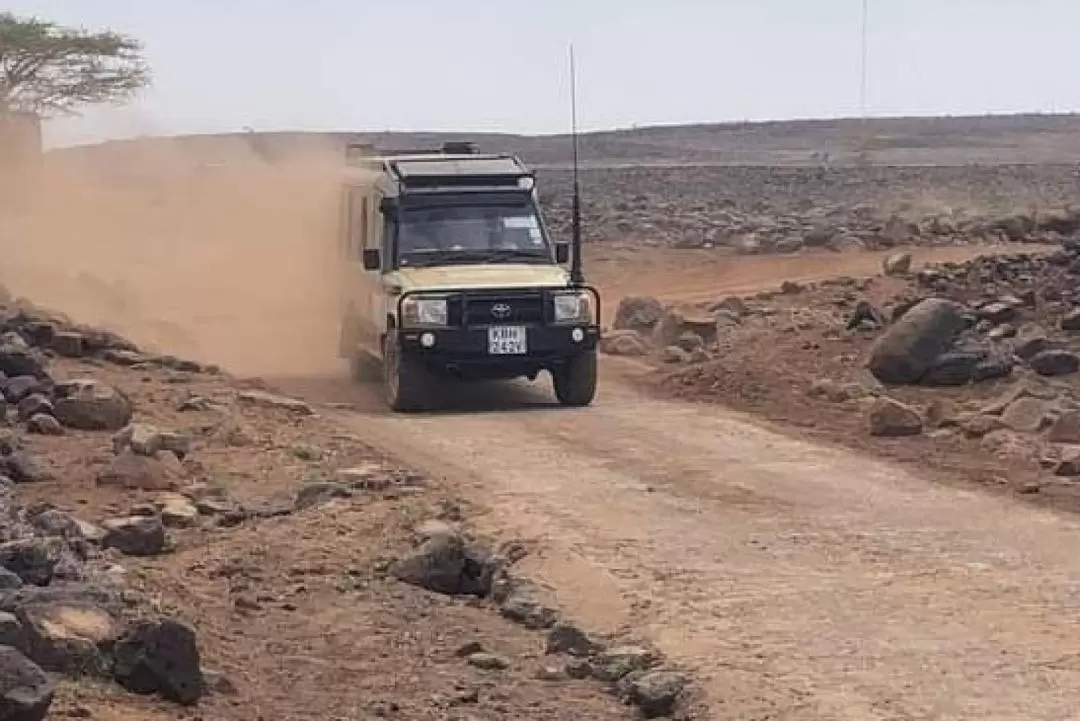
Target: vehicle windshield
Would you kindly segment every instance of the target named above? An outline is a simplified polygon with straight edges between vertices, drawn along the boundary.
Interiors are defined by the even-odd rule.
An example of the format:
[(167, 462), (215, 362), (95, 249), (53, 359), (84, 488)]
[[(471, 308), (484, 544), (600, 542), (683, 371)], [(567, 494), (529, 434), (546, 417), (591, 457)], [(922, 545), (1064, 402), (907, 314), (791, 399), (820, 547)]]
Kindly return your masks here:
[(463, 206), (409, 209), (402, 214), (397, 233), (398, 262), (403, 266), (434, 265), (461, 262), (551, 262), (552, 258), (548, 242), (535, 209), (530, 205), (513, 205)]

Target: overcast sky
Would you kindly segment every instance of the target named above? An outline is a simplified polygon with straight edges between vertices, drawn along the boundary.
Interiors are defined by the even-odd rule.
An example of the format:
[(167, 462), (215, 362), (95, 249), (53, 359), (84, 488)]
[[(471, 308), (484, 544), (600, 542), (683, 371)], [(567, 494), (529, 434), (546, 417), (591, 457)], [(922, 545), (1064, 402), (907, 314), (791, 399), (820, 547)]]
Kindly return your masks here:
[[(64, 125), (63, 138), (241, 129), (490, 130), (535, 133), (562, 131), (567, 123), (566, 48), (572, 40), (578, 49), (581, 125), (593, 129), (647, 124), (848, 115), (859, 114), (861, 0), (253, 0), (17, 0), (6, 7), (73, 25), (114, 28), (141, 37), (155, 72), (155, 84), (134, 107)], [(870, 0), (868, 111), (876, 115), (1080, 110), (1079, 0)]]

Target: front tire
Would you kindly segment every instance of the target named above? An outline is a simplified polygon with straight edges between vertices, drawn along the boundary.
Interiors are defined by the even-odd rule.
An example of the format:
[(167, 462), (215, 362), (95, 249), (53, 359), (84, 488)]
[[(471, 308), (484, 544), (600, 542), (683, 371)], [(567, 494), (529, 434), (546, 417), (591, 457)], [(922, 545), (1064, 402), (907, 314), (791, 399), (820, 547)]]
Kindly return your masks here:
[(395, 332), (390, 332), (384, 341), (383, 364), (383, 383), (385, 400), (390, 409), (396, 412), (413, 412), (425, 410), (430, 406), (432, 387), (430, 374), (421, 362), (402, 353)]
[(562, 405), (572, 407), (583, 407), (591, 404), (595, 396), (597, 386), (598, 364), (596, 351), (587, 351), (571, 358), (562, 366), (552, 371), (553, 385), (556, 397)]

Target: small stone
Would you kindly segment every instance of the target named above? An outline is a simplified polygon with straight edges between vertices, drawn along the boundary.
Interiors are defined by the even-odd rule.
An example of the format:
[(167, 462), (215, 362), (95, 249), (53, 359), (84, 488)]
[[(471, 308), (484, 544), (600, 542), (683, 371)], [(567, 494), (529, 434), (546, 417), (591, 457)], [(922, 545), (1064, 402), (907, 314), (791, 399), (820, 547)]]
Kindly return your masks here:
[(53, 334), (51, 345), (52, 350), (61, 356), (71, 358), (78, 358), (83, 356), (85, 352), (84, 341), (84, 336), (80, 333), (72, 331), (59, 331)]
[(637, 330), (624, 329), (626, 330), (617, 330), (606, 333), (600, 342), (599, 351), (609, 355), (635, 357), (646, 356), (649, 352), (649, 344)]
[(566, 677), (562, 669), (552, 666), (544, 666), (537, 670), (536, 677), (539, 680), (549, 682), (556, 682), (564, 680)]
[(166, 534), (164, 524), (160, 518), (148, 516), (132, 516), (127, 518), (111, 519), (101, 524), (106, 534), (101, 544), (107, 548), (116, 548), (126, 555), (139, 556), (152, 556), (162, 553), (166, 544)]
[(32, 433), (51, 436), (60, 436), (65, 434), (65, 430), (58, 420), (50, 414), (39, 413), (30, 417), (27, 423), (27, 430)]
[(320, 461), (324, 456), (324, 452), (319, 448), (310, 444), (301, 443), (293, 446), (292, 453), (297, 459), (310, 462)]
[(157, 498), (156, 505), (159, 509), (162, 521), (166, 527), (177, 528), (187, 528), (196, 525), (199, 513), (195, 505), (190, 502), (186, 497), (177, 493), (166, 493)]
[(24, 585), (22, 580), (18, 575), (7, 569), (0, 567), (0, 592), (5, 591), (15, 590), (20, 588)]
[(203, 696), (206, 685), (200, 665), (200, 655), (195, 634), (189, 626), (174, 620), (138, 621), (115, 645), (113, 674), (118, 683), (131, 692), (141, 694), (158, 694), (167, 699), (185, 705), (193, 705)]
[(955, 423), (956, 415), (955, 405), (950, 401), (946, 399), (935, 399), (928, 406), (925, 413), (925, 422), (927, 426), (934, 428), (941, 428)]
[(668, 671), (652, 671), (636, 675), (625, 684), (624, 695), (631, 703), (640, 708), (644, 717), (649, 719), (670, 715), (674, 710), (682, 693), (688, 682), (686, 676), (680, 673)]
[(563, 669), (569, 678), (579, 680), (589, 678), (593, 673), (593, 669), (592, 665), (587, 659), (581, 658), (574, 658), (567, 662)]
[(1061, 477), (1076, 477), (1080, 476), (1080, 446), (1065, 446), (1061, 451), (1059, 461), (1054, 474)]
[(386, 491), (392, 484), (392, 477), (380, 464), (370, 463), (355, 467), (336, 470), (334, 474), (335, 480), (346, 485), (353, 490), (374, 491)]
[(330, 482), (315, 482), (304, 486), (298, 493), (294, 505), (296, 509), (301, 510), (327, 503), (335, 499), (344, 499), (351, 498), (353, 493), (348, 487), (338, 483)]
[(108, 486), (117, 486), (133, 490), (158, 491), (172, 490), (177, 487), (183, 474), (183, 470), (176, 456), (170, 453), (161, 453), (154, 457), (138, 455), (129, 450), (124, 450), (97, 474), (97, 484)]
[(1067, 410), (1060, 415), (1053, 422), (1050, 427), (1047, 438), (1051, 443), (1080, 444), (1080, 410)]
[(460, 646), (454, 654), (459, 657), (465, 658), (477, 653), (484, 651), (483, 644), (478, 641), (470, 641)]
[(0, 646), (8, 646), (16, 648), (21, 648), (25, 647), (25, 636), (20, 622), (14, 614), (0, 611)]
[(1033, 433), (1038, 431), (1044, 426), (1049, 408), (1047, 402), (1031, 397), (1025, 397), (1017, 400), (1009, 405), (1002, 413), (1001, 420), (1004, 426), (1014, 431), (1026, 433)]
[(509, 660), (494, 654), (480, 651), (472, 654), (468, 656), (467, 661), (471, 666), (484, 670), (489, 670), (493, 671), (509, 669), (510, 665)]
[(654, 653), (646, 649), (637, 647), (624, 646), (608, 649), (598, 654), (592, 663), (593, 673), (598, 679), (609, 682), (616, 682), (628, 674), (639, 671), (644, 671), (653, 665), (657, 659)]
[(89, 603), (57, 601), (35, 603), (21, 606), (16, 613), (24, 630), (29, 656), (46, 670), (75, 675), (99, 675), (105, 671), (107, 664), (100, 650), (112, 644), (120, 635), (120, 624), (107, 610)]
[(10, 378), (18, 376), (40, 376), (44, 374), (44, 367), (40, 356), (31, 349), (15, 334), (6, 334), (0, 344), (0, 372)]
[(511, 592), (500, 606), (500, 613), (504, 617), (530, 629), (537, 630), (551, 628), (558, 621), (558, 612), (544, 604), (530, 588), (518, 588)]
[(46, 508), (29, 516), (30, 523), (40, 535), (48, 537), (56, 537), (68, 539), (84, 539), (83, 528), (79, 521), (70, 514), (54, 508)]
[(23, 583), (40, 586), (47, 586), (52, 580), (56, 569), (66, 548), (63, 539), (26, 537), (0, 544), (0, 566), (19, 576)]
[(51, 480), (53, 476), (52, 472), (27, 452), (18, 450), (8, 455), (0, 457), (0, 473), (9, 478), (16, 483), (36, 483)]
[(34, 376), (17, 376), (3, 381), (2, 388), (3, 394), (3, 398), (9, 402), (17, 404), (24, 399), (29, 396), (36, 393), (42, 393), (46, 391), (46, 387), (42, 380)]
[(1044, 376), (1055, 376), (1076, 373), (1080, 368), (1080, 357), (1071, 352), (1063, 350), (1045, 350), (1031, 358), (1030, 363), (1033, 370)]
[(660, 353), (660, 360), (665, 363), (673, 364), (682, 363), (688, 363), (690, 360), (690, 354), (686, 351), (676, 346), (672, 345), (662, 349)]
[(1080, 331), (1080, 308), (1075, 308), (1067, 313), (1062, 319), (1060, 325), (1062, 330), (1071, 332)]
[(911, 407), (886, 397), (879, 397), (874, 400), (868, 413), (868, 422), (870, 434), (877, 437), (897, 437), (919, 435), (923, 430), (923, 421), (919, 412)]
[(246, 391), (238, 394), (238, 399), (243, 402), (266, 408), (285, 410), (303, 415), (313, 415), (314, 411), (309, 404), (301, 400), (291, 398), (262, 391)]
[(195, 502), (195, 507), (200, 514), (210, 516), (219, 516), (230, 512), (236, 510), (236, 505), (226, 500), (215, 498), (201, 498)]
[(546, 650), (548, 654), (564, 653), (581, 657), (587, 657), (599, 650), (601, 646), (589, 638), (587, 634), (572, 624), (565, 622), (559, 622), (552, 627), (548, 634)]
[(1002, 302), (992, 302), (978, 309), (978, 317), (996, 324), (1003, 323), (1014, 319), (1017, 314), (1017, 308), (1010, 304)]
[(15, 649), (7, 646), (0, 646), (0, 717), (8, 721), (44, 721), (55, 696), (55, 684), (42, 668)]
[(907, 274), (910, 271), (912, 263), (912, 255), (909, 253), (895, 253), (887, 256), (883, 261), (883, 271), (886, 276), (894, 276)]
[(132, 402), (125, 394), (109, 385), (90, 379), (80, 379), (61, 384), (56, 387), (55, 415), (65, 426), (81, 430), (119, 430), (129, 423), (133, 412)]

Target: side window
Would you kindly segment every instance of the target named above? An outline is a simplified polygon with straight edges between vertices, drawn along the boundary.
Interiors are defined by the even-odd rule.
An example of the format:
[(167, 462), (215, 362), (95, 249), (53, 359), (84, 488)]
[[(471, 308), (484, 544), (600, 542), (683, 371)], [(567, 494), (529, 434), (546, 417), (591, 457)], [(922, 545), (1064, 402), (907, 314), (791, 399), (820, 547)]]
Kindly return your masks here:
[(359, 260), (362, 256), (362, 250), (366, 245), (368, 214), (368, 199), (361, 190), (354, 189), (350, 191), (349, 202), (347, 244), (347, 255), (354, 260)]

